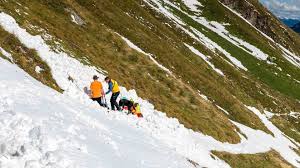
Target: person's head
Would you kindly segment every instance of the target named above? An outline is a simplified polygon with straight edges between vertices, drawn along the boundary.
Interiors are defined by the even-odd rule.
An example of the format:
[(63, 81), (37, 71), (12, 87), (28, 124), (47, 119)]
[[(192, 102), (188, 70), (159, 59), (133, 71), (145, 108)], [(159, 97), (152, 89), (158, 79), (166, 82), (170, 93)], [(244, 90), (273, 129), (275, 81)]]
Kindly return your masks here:
[(109, 79), (111, 78), (107, 76), (106, 78), (105, 76), (105, 82), (108, 83), (109, 83), (111, 79)]
[(99, 77), (96, 75), (94, 75), (93, 78), (93, 80), (98, 80)]

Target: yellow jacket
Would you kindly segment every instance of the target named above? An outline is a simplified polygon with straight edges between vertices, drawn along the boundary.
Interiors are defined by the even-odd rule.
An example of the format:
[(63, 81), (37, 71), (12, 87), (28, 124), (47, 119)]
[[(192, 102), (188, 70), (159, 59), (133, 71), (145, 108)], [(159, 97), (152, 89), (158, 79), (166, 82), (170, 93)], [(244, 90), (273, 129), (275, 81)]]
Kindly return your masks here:
[(116, 81), (112, 79), (111, 80), (112, 86), (111, 90), (113, 94), (114, 93), (120, 92), (119, 86), (117, 82), (118, 81)]

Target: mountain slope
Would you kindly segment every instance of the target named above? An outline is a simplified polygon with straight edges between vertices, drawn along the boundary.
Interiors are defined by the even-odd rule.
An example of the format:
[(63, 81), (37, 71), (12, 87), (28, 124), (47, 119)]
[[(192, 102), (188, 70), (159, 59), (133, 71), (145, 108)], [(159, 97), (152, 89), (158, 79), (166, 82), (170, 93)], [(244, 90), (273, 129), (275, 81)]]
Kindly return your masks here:
[[(93, 66), (103, 74), (108, 74), (118, 80), (120, 84), (130, 89), (134, 88), (139, 95), (153, 103), (157, 109), (166, 112), (169, 117), (176, 117), (184, 126), (208, 135), (220, 141), (238, 144), (243, 141), (242, 130), (233, 121), (270, 134), (274, 134), (259, 117), (246, 106), (254, 106), (270, 117), (269, 119), (288, 136), (299, 142), (299, 116), (295, 114), (300, 111), (300, 97), (299, 50), (299, 37), (295, 36), (263, 8), (255, 1), (249, 1), (252, 7), (258, 10), (260, 14), (268, 15), (267, 23), (271, 25), (267, 30), (261, 28), (267, 25), (252, 26), (250, 21), (245, 20), (242, 13), (244, 5), (242, 0), (236, 5), (230, 5), (232, 1), (224, 1), (225, 6), (218, 1), (171, 1), (149, 0), (141, 1), (129, 0), (125, 2), (115, 1), (70, 0), (62, 1), (50, 0), (42, 1), (36, 1), (9, 2), (1, 1), (1, 9), (15, 18), (20, 25), (33, 35), (41, 35), (50, 48), (58, 52), (62, 51), (85, 64)], [(26, 50), (34, 49), (43, 60), (33, 62), (41, 67), (48, 65), (52, 71), (45, 69), (44, 73), (49, 77), (43, 83), (55, 89), (70, 95), (74, 98), (79, 98), (81, 90), (94, 72), (83, 74), (79, 78), (76, 73), (61, 68), (73, 65), (61, 65), (59, 60), (53, 65), (50, 59), (62, 56), (52, 53), (50, 58), (43, 52), (45, 48), (30, 44), (20, 37), (14, 38), (17, 34), (4, 25), (5, 17), (1, 26), (2, 42), (1, 47), (12, 54), (13, 61), (38, 80), (45, 75), (39, 75), (35, 72), (36, 67), (23, 66), (32, 54)], [(73, 94), (74, 89), (69, 89), (70, 81), (79, 86)], [(65, 82), (61, 83), (56, 79), (59, 74)], [(18, 55), (22, 55), (26, 60), (18, 61)], [(20, 46), (26, 51), (19, 50)], [(268, 152), (264, 150), (258, 152)]]
[(299, 20), (295, 19), (287, 19), (284, 18), (280, 19), (283, 23), (289, 27), (292, 27), (296, 24), (300, 22)]
[(300, 33), (300, 22), (298, 22), (298, 23), (291, 27), (295, 32)]

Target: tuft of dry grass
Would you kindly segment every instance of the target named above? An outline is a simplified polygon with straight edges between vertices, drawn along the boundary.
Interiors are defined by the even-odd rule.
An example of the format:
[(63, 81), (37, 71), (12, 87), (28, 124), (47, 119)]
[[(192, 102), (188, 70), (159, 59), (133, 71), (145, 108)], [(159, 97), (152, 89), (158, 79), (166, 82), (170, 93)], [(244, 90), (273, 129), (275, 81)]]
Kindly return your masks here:
[(214, 151), (213, 154), (225, 161), (233, 168), (293, 168), (293, 166), (283, 159), (278, 152), (277, 152), (273, 150), (270, 151), (265, 153), (251, 154), (232, 154), (225, 152), (220, 152)]

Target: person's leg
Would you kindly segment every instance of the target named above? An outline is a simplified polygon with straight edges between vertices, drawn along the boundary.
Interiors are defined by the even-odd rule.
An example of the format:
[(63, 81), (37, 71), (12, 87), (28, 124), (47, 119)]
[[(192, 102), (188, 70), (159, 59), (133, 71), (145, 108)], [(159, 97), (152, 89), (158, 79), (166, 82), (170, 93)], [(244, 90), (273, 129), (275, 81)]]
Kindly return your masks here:
[(103, 106), (103, 104), (101, 100), (101, 97), (97, 98), (95, 98), (92, 100), (99, 102), (97, 103), (101, 106)]
[(111, 99), (111, 104), (112, 110), (116, 110), (115, 109), (116, 106), (117, 110), (120, 110), (120, 108), (116, 100), (117, 100), (118, 96), (119, 96), (120, 92), (116, 92), (118, 93), (113, 93)]
[(118, 111), (120, 111), (121, 110), (119, 105), (117, 101), (117, 99), (120, 94), (120, 92), (117, 92), (115, 96), (115, 105)]
[(106, 107), (107, 109), (107, 104), (105, 98), (106, 97), (101, 97), (101, 101), (103, 105), (103, 107)]
[(111, 106), (111, 110), (115, 110), (115, 107), (113, 102), (114, 100), (114, 95), (113, 93), (110, 100)]

